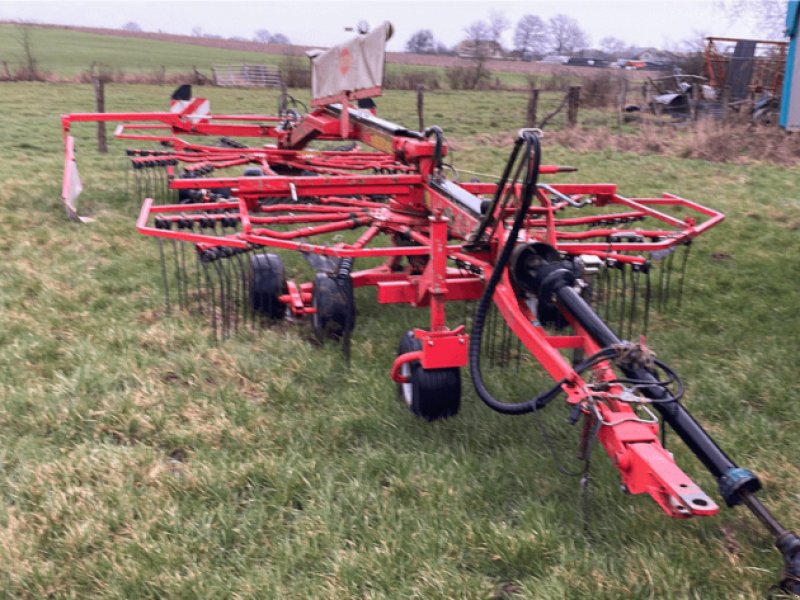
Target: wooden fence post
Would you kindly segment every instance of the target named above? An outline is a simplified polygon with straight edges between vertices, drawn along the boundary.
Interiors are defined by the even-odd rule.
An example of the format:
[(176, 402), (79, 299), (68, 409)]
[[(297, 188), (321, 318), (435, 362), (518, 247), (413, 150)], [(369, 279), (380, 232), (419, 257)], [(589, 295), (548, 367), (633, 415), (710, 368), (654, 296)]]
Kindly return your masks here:
[(531, 128), (536, 127), (537, 110), (538, 106), (539, 90), (537, 89), (531, 88), (530, 95), (527, 107), (526, 120), (526, 127)]
[(567, 100), (568, 104), (567, 111), (567, 123), (568, 127), (573, 127), (577, 125), (578, 113), (580, 98), (581, 86), (570, 86), (568, 92), (568, 96)]
[(623, 76), (620, 81), (620, 88), (618, 100), (619, 107), (618, 110), (618, 128), (621, 129), (623, 121), (623, 117), (627, 101), (628, 83), (627, 77)]
[(697, 109), (700, 98), (701, 90), (700, 85), (696, 82), (692, 82), (691, 93), (689, 100), (690, 118), (692, 121), (696, 121), (698, 117), (698, 113)]
[[(105, 113), (105, 93), (104, 82), (102, 75), (94, 74), (93, 80), (95, 99), (95, 108), (97, 113)], [(98, 151), (101, 153), (108, 153), (106, 133), (106, 123), (101, 121), (97, 123), (97, 135)]]
[(422, 132), (424, 131), (424, 86), (421, 84), (417, 84), (417, 108), (419, 127), (419, 131)]
[(731, 105), (730, 107), (731, 90), (728, 85), (724, 85), (721, 90), (720, 94), (722, 115), (722, 120), (727, 122), (730, 112)]

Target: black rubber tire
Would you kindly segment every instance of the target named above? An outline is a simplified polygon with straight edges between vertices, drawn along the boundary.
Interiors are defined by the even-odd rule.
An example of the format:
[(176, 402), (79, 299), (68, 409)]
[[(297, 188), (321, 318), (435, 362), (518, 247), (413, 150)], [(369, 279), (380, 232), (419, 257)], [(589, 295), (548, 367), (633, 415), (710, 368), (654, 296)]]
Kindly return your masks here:
[(260, 177), (264, 176), (264, 171), (259, 167), (255, 166), (255, 167), (251, 166), (244, 169), (243, 174), (244, 177)]
[(312, 306), (316, 309), (312, 316), (312, 327), (317, 338), (322, 341), (328, 339), (339, 340), (346, 334), (353, 331), (355, 324), (355, 309), (352, 282), (349, 277), (341, 279), (331, 277), (324, 273), (317, 273), (313, 281), (312, 296)]
[(286, 293), (285, 269), (281, 258), (274, 254), (252, 254), (250, 258), (250, 274), (249, 299), (252, 310), (257, 314), (263, 315), (276, 320), (281, 319), (285, 316), (286, 306), (279, 300), (280, 295)]
[[(409, 378), (408, 383), (398, 384), (398, 392), (400, 397), (406, 404), (413, 414), (424, 418), (429, 421), (444, 419), (456, 415), (459, 411), (461, 399), (461, 385), (460, 368), (456, 367), (440, 369), (424, 369), (418, 360), (404, 364), (400, 372)], [(412, 331), (408, 331), (401, 338), (398, 351), (398, 355), (421, 350), (421, 344)]]

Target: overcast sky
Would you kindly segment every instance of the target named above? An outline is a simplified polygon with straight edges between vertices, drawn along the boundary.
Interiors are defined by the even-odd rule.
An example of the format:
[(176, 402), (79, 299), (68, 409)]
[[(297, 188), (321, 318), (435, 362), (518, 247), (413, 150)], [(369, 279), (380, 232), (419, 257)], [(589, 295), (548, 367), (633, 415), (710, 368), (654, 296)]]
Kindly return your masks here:
[(147, 30), (190, 35), (196, 26), (204, 32), (228, 37), (237, 36), (252, 39), (255, 31), (261, 29), (283, 34), (296, 44), (330, 46), (350, 36), (343, 29), (363, 20), (374, 26), (387, 19), (394, 25), (395, 35), (388, 45), (388, 50), (402, 50), (409, 37), (418, 29), (431, 29), (436, 39), (451, 47), (462, 39), (464, 27), (475, 21), (486, 18), (491, 10), (503, 11), (513, 26), (505, 35), (504, 44), (511, 47), (513, 27), (522, 15), (534, 14), (546, 19), (560, 13), (576, 18), (595, 46), (603, 37), (614, 36), (636, 46), (668, 47), (681, 40), (698, 37), (698, 33), (720, 36), (759, 37), (752, 21), (726, 13), (714, 0), (627, 0), (489, 1), (477, 0), (374, 0), (368, 1), (312, 0), (211, 1), (195, 2), (186, 1), (108, 0), (102, 2), (54, 1), (33, 1), (15, 2), (0, 0), (0, 19), (34, 20), (38, 22), (118, 28), (131, 20)]

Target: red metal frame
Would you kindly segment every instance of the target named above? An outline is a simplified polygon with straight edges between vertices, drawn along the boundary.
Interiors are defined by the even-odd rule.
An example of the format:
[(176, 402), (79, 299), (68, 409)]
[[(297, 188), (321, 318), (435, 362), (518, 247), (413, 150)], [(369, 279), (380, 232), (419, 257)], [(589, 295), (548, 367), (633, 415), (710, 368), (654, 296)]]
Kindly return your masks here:
[(753, 70), (748, 88), (750, 92), (759, 92), (766, 91), (777, 97), (781, 94), (788, 47), (788, 42), (769, 40), (748, 40), (736, 38), (716, 37), (707, 37), (704, 52), (706, 73), (711, 87), (722, 88), (727, 82), (727, 77), (732, 57), (730, 51), (735, 43), (748, 41), (756, 44), (757, 51), (752, 60)]
[[(301, 119), (254, 116), (208, 115), (197, 121), (176, 113), (67, 114), (62, 120), (66, 140), (72, 124), (93, 121), (125, 121), (116, 131), (119, 138), (170, 143), (169, 159), (188, 170), (211, 167), (216, 170), (244, 164), (260, 165), (265, 175), (260, 177), (171, 178), (172, 190), (200, 190), (206, 201), (188, 204), (159, 204), (145, 198), (136, 226), (140, 234), (196, 244), (198, 253), (227, 246), (244, 250), (265, 247), (340, 257), (382, 257), (384, 264), (352, 273), (353, 287), (376, 287), (378, 303), (429, 307), (429, 327), (414, 331), (423, 349), (397, 357), (391, 376), (402, 383), (401, 365), (418, 360), (425, 369), (466, 366), (468, 341), (462, 326), (449, 330), (445, 322), (447, 302), (480, 298), (508, 232), (507, 228), (498, 226), (489, 244), (476, 248), (467, 242), (480, 219), (480, 201), (497, 192), (495, 183), (470, 183), (457, 186), (458, 195), (443, 189), (439, 164), (448, 148), (419, 134), (412, 134), (348, 108), (346, 103), (340, 107), (320, 106)], [(658, 440), (658, 426), (621, 399), (627, 391), (615, 382), (611, 363), (602, 361), (580, 377), (560, 351), (579, 348), (588, 355), (600, 350), (589, 334), (574, 322), (572, 335), (550, 335), (519, 298), (506, 271), (495, 291), (494, 302), (514, 334), (554, 379), (568, 381), (562, 386), (569, 403), (580, 407), (589, 421), (601, 419), (598, 440), (618, 469), (629, 492), (649, 494), (666, 513), (674, 517), (714, 514), (719, 508), (677, 466)], [(519, 242), (545, 242), (567, 255), (584, 255), (642, 264), (645, 252), (670, 251), (717, 225), (724, 218), (721, 213), (677, 196), (632, 199), (619, 195), (614, 184), (554, 184), (539, 187)], [(268, 137), (274, 145), (237, 149), (190, 143), (185, 136)], [(283, 299), (296, 318), (312, 314), (312, 284), (291, 282)], [(371, 150), (336, 151), (308, 149), (309, 141), (342, 139), (355, 141)], [(240, 225), (234, 233), (208, 235), (194, 231), (207, 220), (233, 219)], [(363, 231), (353, 242), (329, 237), (354, 229)], [(164, 158), (157, 156), (133, 157), (144, 168)], [(208, 193), (230, 188), (232, 198), (221, 201)], [(543, 165), (542, 174), (555, 174), (567, 169)], [(581, 204), (590, 208), (577, 216), (567, 214)]]

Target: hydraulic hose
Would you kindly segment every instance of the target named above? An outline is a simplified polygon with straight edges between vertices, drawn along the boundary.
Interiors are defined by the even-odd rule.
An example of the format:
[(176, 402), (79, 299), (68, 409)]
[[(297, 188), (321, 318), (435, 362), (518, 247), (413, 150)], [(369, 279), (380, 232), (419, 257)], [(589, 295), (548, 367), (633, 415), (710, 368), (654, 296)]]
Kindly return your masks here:
[[(508, 403), (500, 401), (491, 394), (485, 384), (480, 369), (480, 350), (486, 317), (496, 288), (510, 257), (536, 191), (541, 160), (541, 149), (538, 137), (531, 131), (522, 131), (516, 142), (507, 166), (498, 185), (494, 202), (495, 206), (506, 189), (507, 182), (521, 146), (525, 145), (525, 153), (521, 159), (527, 161), (527, 169), (520, 197), (520, 203), (507, 239), (493, 268), (492, 274), (480, 299), (473, 322), (469, 346), (469, 363), (470, 373), (476, 392), (483, 402), (494, 410), (505, 414), (518, 415), (529, 413), (543, 407), (560, 393), (562, 382), (529, 400), (517, 403)], [(486, 216), (486, 223), (492, 216), (492, 210)], [(482, 224), (481, 231), (486, 228)]]

